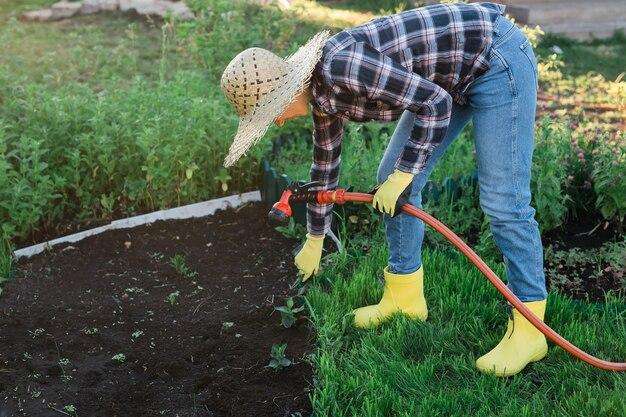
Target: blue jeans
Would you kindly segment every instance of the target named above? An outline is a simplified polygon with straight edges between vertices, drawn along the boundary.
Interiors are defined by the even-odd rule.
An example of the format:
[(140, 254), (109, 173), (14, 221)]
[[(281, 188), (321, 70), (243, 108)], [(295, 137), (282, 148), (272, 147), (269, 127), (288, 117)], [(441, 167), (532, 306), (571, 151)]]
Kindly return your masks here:
[[(543, 250), (538, 225), (534, 218), (535, 210), (530, 204), (531, 200), (530, 184), (537, 85), (537, 66), (535, 57), (528, 40), (519, 29), (502, 15), (496, 21), (490, 57), (490, 69), (471, 84), (467, 90), (468, 104), (463, 106), (454, 103), (450, 124), (443, 142), (436, 148), (424, 171), (414, 177), (410, 199), (411, 204), (421, 208), (421, 191), (434, 167), (448, 147), (471, 119), (474, 126), (480, 205), (490, 222), (490, 227), (496, 243), (504, 258), (509, 287), (523, 302), (542, 300), (547, 297), (543, 267)], [(421, 250), (424, 234), (424, 223), (417, 218), (402, 213), (394, 217), (383, 215), (390, 252), (388, 264), (391, 272), (399, 274), (412, 273), (421, 267)], [(377, 179), (380, 184), (391, 174), (413, 128), (414, 114), (406, 110), (399, 121), (378, 169)]]

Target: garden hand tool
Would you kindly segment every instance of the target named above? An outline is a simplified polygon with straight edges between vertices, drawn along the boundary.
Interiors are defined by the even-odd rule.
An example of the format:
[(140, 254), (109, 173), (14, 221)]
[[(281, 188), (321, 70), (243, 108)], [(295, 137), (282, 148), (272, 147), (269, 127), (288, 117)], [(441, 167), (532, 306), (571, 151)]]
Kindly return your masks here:
[[(540, 360), (546, 356), (548, 349), (546, 339), (543, 333), (536, 328), (517, 310), (513, 309), (512, 316), (508, 321), (506, 333), (500, 343), (488, 353), (476, 360), (476, 367), (480, 370), (487, 373), (493, 373), (497, 376), (510, 376), (519, 373), (527, 364)], [(546, 305), (546, 300), (527, 302), (523, 304), (537, 317), (543, 321)]]
[(427, 307), (423, 291), (423, 266), (413, 273), (407, 274), (396, 274), (389, 272), (388, 267), (384, 267), (384, 274), (385, 284), (382, 298), (378, 304), (359, 308), (354, 311), (354, 325), (359, 328), (369, 328), (374, 327), (384, 322), (395, 313), (402, 313), (412, 318), (424, 321), (426, 320), (428, 313)]
[(294, 262), (302, 275), (302, 280), (305, 281), (313, 274), (317, 273), (319, 269), (319, 265), (321, 257), (324, 239), (324, 235), (317, 236), (309, 233), (306, 236), (306, 240), (302, 248), (295, 257)]
[[(286, 188), (278, 202), (271, 209), (269, 215), (274, 223), (287, 224), (292, 214), (290, 203), (299, 202), (314, 201), (318, 192), (310, 190), (316, 186), (320, 186), (319, 182), (294, 182)], [(324, 235), (317, 236), (311, 234), (307, 234), (305, 243), (294, 258), (294, 263), (302, 275), (303, 282), (305, 281), (313, 274), (318, 272), (323, 247)]]
[[(528, 322), (549, 339), (575, 357), (591, 365), (604, 370), (624, 372), (626, 368), (626, 362), (612, 362), (597, 358), (583, 351), (564, 338), (542, 321), (545, 306), (537, 306), (530, 303), (523, 303), (467, 244), (442, 223), (424, 211), (408, 203), (401, 206), (401, 211), (418, 218), (435, 229), (445, 237), (471, 261), (508, 301), (517, 312), (519, 320), (515, 321), (515, 315), (511, 326), (524, 326), (525, 332), (518, 335), (527, 335)], [(311, 191), (307, 187), (303, 187), (304, 183), (292, 183), (283, 193), (280, 200), (272, 208), (269, 214), (270, 222), (282, 224), (288, 222), (291, 212), (290, 202), (315, 202), (319, 204), (343, 204), (350, 202), (372, 203), (374, 197), (370, 194), (362, 193), (348, 192), (344, 189), (340, 189), (325, 191)], [(538, 348), (528, 355), (532, 360), (539, 357), (542, 349)], [(509, 336), (515, 335), (515, 327)], [(521, 317), (528, 321), (521, 323)], [(493, 354), (490, 358), (496, 358)]]
[(399, 207), (396, 207), (400, 197), (411, 185), (414, 175), (410, 173), (403, 172), (396, 169), (383, 183), (375, 192), (372, 204), (374, 208), (393, 217), (397, 213), (399, 212)]

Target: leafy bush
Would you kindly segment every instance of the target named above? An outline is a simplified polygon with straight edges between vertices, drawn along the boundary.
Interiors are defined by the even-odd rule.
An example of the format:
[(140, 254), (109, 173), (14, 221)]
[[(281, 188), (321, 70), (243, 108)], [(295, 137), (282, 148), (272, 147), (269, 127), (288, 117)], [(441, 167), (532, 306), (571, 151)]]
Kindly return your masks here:
[(626, 141), (618, 142), (617, 138), (606, 142), (606, 146), (598, 147), (593, 163), (593, 167), (592, 176), (594, 189), (597, 195), (595, 203), (601, 214), (608, 220), (617, 219), (621, 233), (623, 233), (624, 218), (626, 214)]
[(25, 89), (11, 88), (3, 82), (5, 103), (0, 109), (0, 170), (2, 174), (0, 193), (0, 217), (4, 237), (24, 237), (39, 226), (45, 228), (68, 219), (82, 220), (96, 218), (109, 218), (120, 213), (131, 213), (182, 204), (223, 194), (223, 190), (242, 191), (254, 188), (258, 161), (262, 146), (251, 152), (252, 157), (246, 158), (229, 171), (228, 187), (224, 187), (224, 177), (219, 175), (223, 159), (230, 144), (231, 135), (222, 133), (236, 131), (237, 118), (219, 91), (211, 86), (202, 74), (186, 72), (156, 86), (150, 86), (140, 78), (127, 90), (102, 91), (99, 95), (81, 85), (73, 84), (57, 91), (50, 91), (28, 84)]
[(567, 212), (567, 203), (569, 198), (564, 191), (567, 179), (567, 168), (563, 163), (569, 149), (568, 136), (572, 134), (561, 125), (553, 123), (548, 119), (544, 119), (537, 130), (536, 139), (536, 147), (534, 152), (531, 184), (534, 206), (537, 210), (536, 217), (541, 230), (550, 230), (560, 225), (563, 221)]
[(180, 42), (196, 56), (209, 73), (210, 81), (214, 83), (218, 81), (224, 68), (238, 52), (251, 47), (263, 47), (277, 53), (291, 53), (320, 28), (305, 24), (293, 25), (298, 16), (292, 11), (282, 10), (275, 5), (260, 7), (253, 2), (242, 0), (192, 0), (187, 2), (195, 12), (197, 19), (177, 24), (177, 34)]

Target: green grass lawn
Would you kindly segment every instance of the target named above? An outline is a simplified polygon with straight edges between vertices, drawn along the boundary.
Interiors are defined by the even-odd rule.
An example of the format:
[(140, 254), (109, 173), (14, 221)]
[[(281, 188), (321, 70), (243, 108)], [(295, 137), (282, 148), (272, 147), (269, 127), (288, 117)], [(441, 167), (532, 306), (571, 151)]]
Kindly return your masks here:
[(591, 72), (596, 72), (601, 74), (609, 80), (614, 80), (621, 74), (626, 72), (626, 35), (617, 33), (612, 38), (583, 42), (577, 42), (559, 36), (549, 35), (545, 36), (538, 46), (536, 51), (540, 55), (546, 55), (554, 53), (553, 47), (558, 46), (562, 51), (562, 58), (568, 64), (562, 71), (571, 76), (581, 75)]
[[(551, 344), (547, 359), (530, 366), (515, 377), (504, 379), (482, 374), (474, 368), (474, 360), (494, 347), (504, 333), (507, 318), (502, 297), (470, 262), (457, 253), (425, 250), (424, 257), (426, 299), (429, 304), (429, 319), (424, 323), (399, 316), (377, 330), (357, 331), (351, 327), (349, 313), (354, 308), (378, 302), (382, 291), (377, 281), (387, 258), (384, 240), (379, 236), (371, 242), (353, 242), (346, 255), (333, 255), (324, 273), (307, 293), (319, 347), (314, 357), (316, 373), (313, 407), (317, 416), (430, 416), (584, 416), (621, 417), (626, 415), (626, 375), (601, 371), (576, 360), (560, 348)], [(598, 306), (576, 302), (552, 292), (549, 299), (546, 322), (576, 345), (603, 359), (621, 361), (626, 360), (626, 311), (624, 299), (610, 298), (606, 305)], [(491, 266), (502, 278), (504, 265), (496, 264)], [(372, 248), (366, 252), (360, 249), (365, 243)]]
[[(2, 65), (5, 71), (18, 75), (25, 81), (38, 83), (53, 87), (59, 87), (69, 82), (80, 82), (99, 90), (110, 84), (124, 89), (137, 75), (150, 79), (157, 79), (162, 68), (158, 64), (162, 54), (162, 31), (156, 24), (133, 21), (120, 14), (102, 13), (47, 23), (25, 23), (18, 20), (19, 11), (36, 9), (38, 4), (49, 3), (40, 1), (17, 5), (5, 4), (0, 5), (0, 53), (3, 57)], [(165, 69), (169, 75), (184, 66), (189, 67), (188, 61), (179, 59), (172, 47), (167, 50), (170, 59)]]

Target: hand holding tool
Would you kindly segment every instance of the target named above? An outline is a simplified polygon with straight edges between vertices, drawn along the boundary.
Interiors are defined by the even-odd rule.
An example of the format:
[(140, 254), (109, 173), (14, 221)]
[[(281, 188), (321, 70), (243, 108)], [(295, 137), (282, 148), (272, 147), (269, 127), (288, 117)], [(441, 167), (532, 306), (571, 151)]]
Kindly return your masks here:
[(318, 272), (320, 263), (324, 239), (324, 235), (317, 235), (307, 234), (305, 243), (294, 259), (294, 263), (301, 274), (303, 282), (307, 280), (312, 275)]
[(385, 182), (384, 181), (376, 191), (372, 203), (374, 208), (393, 217), (396, 214), (400, 212), (400, 208), (404, 205), (405, 201), (401, 202), (400, 199), (401, 195), (406, 194), (407, 199), (410, 193), (410, 189), (414, 175), (410, 173), (403, 172), (396, 169), (393, 173), (389, 175)]

